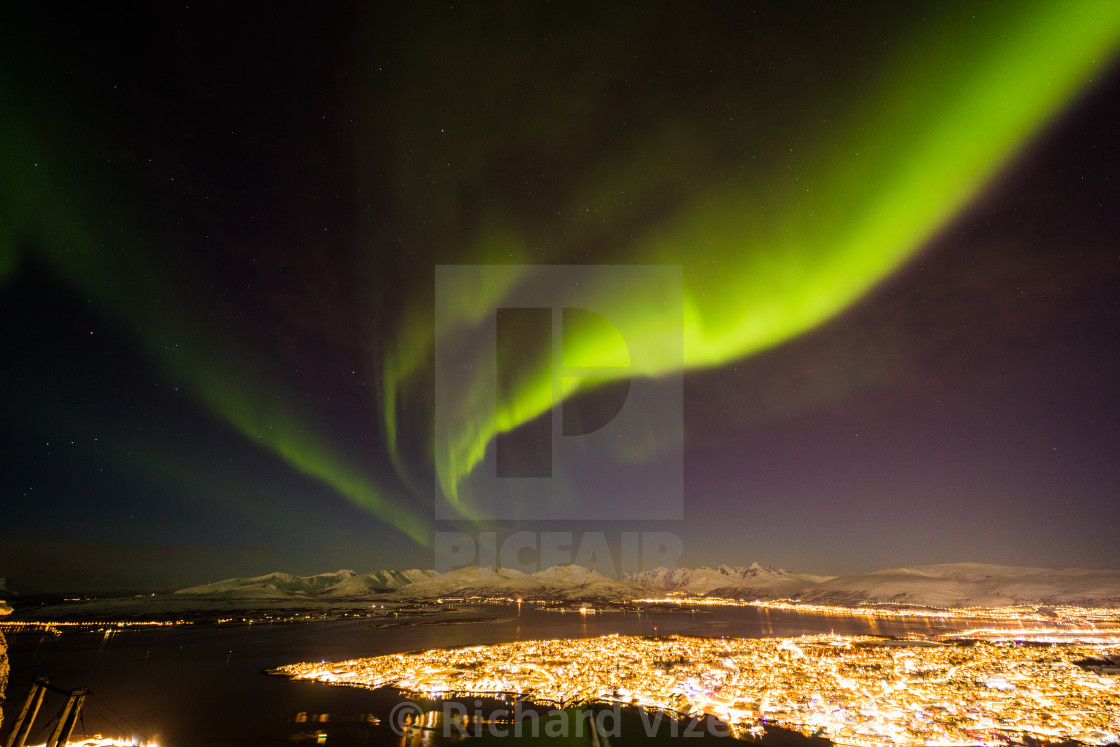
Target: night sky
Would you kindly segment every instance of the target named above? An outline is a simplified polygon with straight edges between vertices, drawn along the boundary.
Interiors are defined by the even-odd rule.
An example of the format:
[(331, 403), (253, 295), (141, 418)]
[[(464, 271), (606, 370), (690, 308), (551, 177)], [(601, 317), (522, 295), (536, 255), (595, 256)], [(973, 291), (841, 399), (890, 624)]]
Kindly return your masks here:
[[(764, 563), (804, 572), (837, 573), (928, 563), (969, 561), (1045, 567), (1120, 568), (1120, 3), (847, 4), (843, 3), (451, 3), (18, 5), (5, 9), (0, 27), (0, 397), (2, 401), (0, 575), (34, 590), (161, 588), (282, 570), (296, 573), (432, 566), (435, 531), (663, 531), (682, 537), (682, 565)], [(631, 520), (488, 520), (473, 508), (469, 477), (500, 432), (530, 439), (542, 413), (533, 396), (540, 351), (526, 339), (524, 367), (500, 395), (496, 419), (467, 407), (437, 439), (434, 350), (501, 306), (503, 290), (533, 281), (532, 265), (679, 265), (685, 311), (664, 319), (648, 287), (619, 292), (628, 315), (652, 328), (682, 324), (684, 354), (650, 363), (651, 387), (683, 371), (683, 450), (683, 520), (639, 518), (642, 498), (618, 485), (619, 499), (639, 508)], [(444, 329), (433, 316), (438, 265), (488, 265), (498, 280), (484, 292), (445, 297), (467, 327)], [(592, 420), (620, 383), (573, 391), (566, 406)], [(592, 329), (563, 343), (593, 356), (602, 341)], [(655, 469), (661, 448), (655, 423), (640, 459)], [(437, 490), (463, 517), (436, 521)], [(463, 393), (481, 384), (464, 358)]]

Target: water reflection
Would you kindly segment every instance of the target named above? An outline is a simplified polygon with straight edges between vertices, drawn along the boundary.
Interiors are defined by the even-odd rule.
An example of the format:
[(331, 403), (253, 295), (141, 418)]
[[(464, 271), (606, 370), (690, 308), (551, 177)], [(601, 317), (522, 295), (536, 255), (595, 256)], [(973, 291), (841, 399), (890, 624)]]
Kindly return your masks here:
[[(814, 615), (766, 608), (737, 608), (572, 614), (543, 611), (533, 604), (470, 607), (436, 617), (404, 614), (392, 619), (403, 627), (376, 628), (370, 619), (350, 619), (331, 622), (129, 629), (110, 634), (67, 632), (57, 635), (34, 632), (8, 634), (12, 673), (7, 695), (16, 701), (24, 696), (35, 676), (49, 673), (60, 687), (93, 687), (97, 694), (131, 722), (123, 727), (111, 714), (85, 713), (86, 732), (128, 736), (121, 728), (158, 737), (162, 745), (283, 745), (297, 734), (303, 744), (316, 744), (320, 733), (330, 733), (331, 744), (411, 745), (445, 743), (448, 739), (425, 731), (400, 737), (383, 720), (401, 699), (391, 691), (376, 692), (285, 681), (260, 675), (263, 670), (302, 661), (341, 660), (403, 651), (554, 638), (590, 637), (610, 634), (757, 637), (790, 636), (808, 633), (866, 634), (900, 636), (910, 632), (937, 633), (976, 626), (976, 621)], [(312, 714), (329, 715), (328, 720), (311, 721)]]

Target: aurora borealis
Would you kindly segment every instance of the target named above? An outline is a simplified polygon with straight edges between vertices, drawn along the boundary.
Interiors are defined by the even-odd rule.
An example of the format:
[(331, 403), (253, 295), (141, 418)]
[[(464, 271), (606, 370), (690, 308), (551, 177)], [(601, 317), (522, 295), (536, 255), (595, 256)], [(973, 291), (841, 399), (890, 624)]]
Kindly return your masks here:
[[(256, 12), (204, 5), (78, 10), (48, 7), (13, 11), (0, 32), (0, 293), (4, 307), (4, 521), (0, 523), (0, 574), (48, 588), (168, 584), (280, 570), (309, 573), (342, 567), (430, 567), (432, 535), (447, 528), (664, 530), (681, 534), (687, 564), (758, 561), (819, 573), (960, 560), (1058, 567), (1115, 567), (1120, 516), (1120, 306), (1116, 221), (1120, 3), (1035, 3), (857, 7), (741, 3), (577, 5), (497, 3), (397, 8), (284, 6)], [(623, 360), (612, 327), (575, 323), (562, 337), (564, 365), (601, 367), (596, 376), (564, 379), (565, 411), (592, 421), (619, 387), (610, 366), (651, 386), (683, 371), (683, 440), (651, 420), (642, 438), (593, 455), (589, 471), (620, 460), (654, 471), (666, 449), (683, 451), (684, 520), (495, 522), (476, 511), (478, 467), (501, 433), (528, 438), (554, 400), (545, 347), (526, 340), (519, 370), (491, 409), (471, 406), (494, 373), (467, 345), (455, 362), (454, 417), (438, 432), (435, 349), (483, 330), (511, 296), (540, 282), (535, 266), (680, 266), (683, 316), (640, 284), (610, 288), (618, 325), (651, 333), (679, 324), (682, 348)], [(486, 282), (436, 288), (436, 267), (484, 266)], [(441, 499), (455, 507), (462, 520), (436, 519)]]

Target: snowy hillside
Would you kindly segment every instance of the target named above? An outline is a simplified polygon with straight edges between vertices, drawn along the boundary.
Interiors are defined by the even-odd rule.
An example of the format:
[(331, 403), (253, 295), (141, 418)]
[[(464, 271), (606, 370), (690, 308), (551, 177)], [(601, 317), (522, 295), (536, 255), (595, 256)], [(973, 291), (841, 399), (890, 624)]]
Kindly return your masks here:
[(940, 607), (980, 606), (993, 607), (1021, 604), (1067, 604), (1120, 607), (1120, 571), (1067, 569), (1055, 570), (966, 563), (909, 567), (833, 577), (791, 572), (753, 564), (747, 567), (658, 568), (615, 580), (577, 565), (560, 566), (529, 574), (518, 570), (468, 567), (441, 574), (431, 570), (383, 570), (361, 575), (349, 570), (304, 577), (279, 572), (253, 578), (236, 578), (181, 590), (175, 596), (214, 599), (274, 600), (315, 598), (321, 601), (363, 600), (372, 598), (426, 600), (454, 597), (501, 597), (540, 600), (581, 600), (621, 601), (669, 595), (703, 596), (749, 600), (793, 599), (805, 602), (843, 605), (884, 602)]
[(400, 588), (439, 575), (433, 570), (425, 570), (412, 569), (404, 571), (382, 570), (367, 574), (356, 574), (341, 581), (322, 593), (326, 596), (341, 598), (363, 598), (370, 595)]
[(832, 604), (848, 604), (871, 601), (904, 603), (928, 606), (974, 606), (995, 607), (1019, 604), (1065, 604), (1120, 607), (1120, 571), (1071, 569), (1055, 570), (968, 563), (909, 567), (836, 577), (801, 592), (797, 597), (801, 601)]
[(530, 574), (517, 570), (467, 567), (419, 581), (399, 591), (399, 595), (414, 598), (466, 597), (473, 596), (563, 600), (572, 599), (627, 600), (642, 596), (647, 591), (634, 583), (610, 579), (580, 566), (570, 565), (550, 568)]
[(704, 595), (731, 598), (768, 598), (789, 597), (805, 589), (826, 581), (831, 577), (806, 574), (798, 574), (753, 563), (746, 567), (730, 567), (722, 564), (715, 568), (703, 567), (693, 570), (660, 568), (635, 574), (627, 574), (626, 579), (652, 591), (700, 596)]
[(266, 599), (315, 596), (358, 575), (353, 570), (341, 570), (334, 573), (327, 573), (303, 577), (278, 572), (252, 578), (235, 578), (179, 590), (176, 594), (197, 596)]

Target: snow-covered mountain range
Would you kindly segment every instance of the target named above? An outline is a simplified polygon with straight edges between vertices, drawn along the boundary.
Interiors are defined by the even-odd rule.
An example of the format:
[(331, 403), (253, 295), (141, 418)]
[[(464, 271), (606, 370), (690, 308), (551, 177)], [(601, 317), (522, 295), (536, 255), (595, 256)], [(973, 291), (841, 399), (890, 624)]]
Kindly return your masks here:
[(1041, 604), (1120, 607), (1120, 571), (1074, 569), (1056, 570), (971, 563), (956, 563), (884, 570), (869, 573), (840, 576), (801, 591), (797, 596), (800, 601), (829, 604), (849, 604), (870, 601), (885, 601), (944, 607), (980, 606), (995, 607), (1023, 604)]
[(236, 578), (188, 588), (176, 592), (177, 596), (230, 599), (293, 599), (306, 598), (342, 600), (372, 598), (402, 598), (426, 600), (448, 597), (469, 597), (473, 596), (536, 599), (594, 599), (627, 600), (649, 595), (649, 590), (635, 583), (610, 579), (580, 566), (571, 565), (551, 568), (530, 574), (519, 570), (466, 567), (440, 574), (433, 570), (383, 570), (367, 574), (358, 574), (351, 570), (301, 577), (285, 573), (275, 573), (253, 578)]
[(670, 596), (697, 596), (755, 600), (792, 599), (805, 602), (846, 605), (885, 602), (941, 607), (981, 606), (994, 607), (1021, 604), (1074, 604), (1086, 606), (1120, 607), (1120, 570), (1054, 570), (968, 563), (920, 566), (833, 577), (792, 572), (754, 564), (744, 567), (658, 568), (613, 579), (579, 566), (559, 566), (531, 573), (516, 570), (467, 567), (444, 573), (428, 570), (384, 570), (363, 574), (348, 570), (302, 577), (280, 572), (253, 578), (235, 578), (180, 590), (175, 595), (182, 598), (277, 600), (282, 599), (348, 600), (373, 598), (429, 600), (451, 597), (504, 597), (531, 600), (571, 600), (622, 601)]
[(239, 599), (278, 599), (304, 597), (357, 598), (394, 590), (437, 575), (436, 571), (412, 570), (399, 571), (383, 570), (365, 574), (358, 574), (352, 570), (341, 570), (336, 572), (302, 577), (287, 573), (278, 572), (251, 578), (234, 578), (179, 590), (178, 595)]
[(754, 563), (746, 567), (732, 567), (722, 564), (715, 568), (703, 567), (692, 569), (683, 568), (675, 569), (659, 568), (634, 574), (627, 574), (625, 578), (651, 591), (713, 597), (744, 599), (766, 599), (791, 597), (803, 590), (829, 580), (830, 576), (792, 573), (784, 570)]

